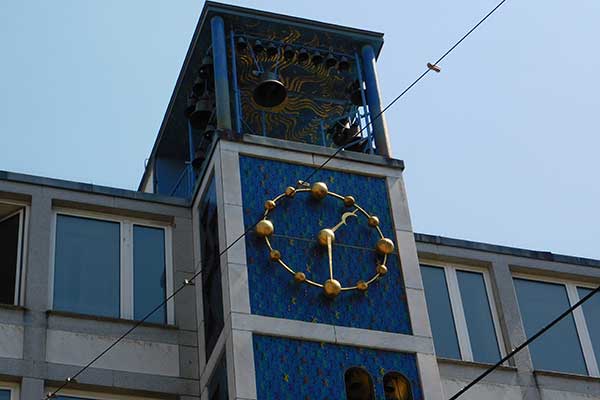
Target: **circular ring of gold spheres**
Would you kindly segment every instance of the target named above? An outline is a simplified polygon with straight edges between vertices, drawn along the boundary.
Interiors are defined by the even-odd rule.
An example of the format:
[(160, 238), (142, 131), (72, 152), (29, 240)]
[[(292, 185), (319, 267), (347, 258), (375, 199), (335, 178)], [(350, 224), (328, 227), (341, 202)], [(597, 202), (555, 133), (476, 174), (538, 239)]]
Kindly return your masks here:
[(295, 281), (299, 283), (305, 283), (323, 289), (326, 282), (322, 284), (307, 278), (304, 272), (295, 270), (285, 262), (280, 251), (273, 248), (269, 238), (274, 232), (275, 228), (273, 223), (268, 218), (269, 214), (275, 211), (279, 202), (295, 198), (296, 194), (303, 193), (311, 194), (316, 199), (321, 200), (329, 196), (342, 201), (345, 207), (354, 209), (353, 213), (360, 212), (367, 220), (368, 226), (376, 230), (380, 238), (375, 245), (375, 249), (381, 258), (376, 264), (375, 269), (375, 274), (368, 280), (361, 279), (351, 286), (342, 286), (339, 290), (344, 291), (356, 290), (366, 291), (371, 284), (387, 273), (387, 269), (386, 265), (389, 254), (393, 253), (394, 249), (394, 245), (393, 241), (385, 237), (379, 225), (379, 219), (375, 216), (370, 214), (359, 205), (356, 202), (353, 196), (343, 196), (337, 193), (329, 191), (326, 184), (322, 182), (318, 182), (309, 187), (295, 188), (291, 186), (286, 188), (284, 192), (272, 199), (267, 200), (264, 205), (265, 210), (263, 218), (256, 226), (256, 232), (259, 236), (264, 238), (269, 250), (269, 257), (271, 261), (277, 263), (294, 276)]

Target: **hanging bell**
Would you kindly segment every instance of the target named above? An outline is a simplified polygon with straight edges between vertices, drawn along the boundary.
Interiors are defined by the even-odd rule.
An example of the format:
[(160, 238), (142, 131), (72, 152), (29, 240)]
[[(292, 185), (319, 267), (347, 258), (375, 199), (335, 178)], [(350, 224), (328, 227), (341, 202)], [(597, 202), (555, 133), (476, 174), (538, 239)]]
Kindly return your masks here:
[(350, 100), (354, 105), (361, 106), (363, 105), (362, 96), (360, 85), (360, 81), (356, 80), (348, 87), (347, 91), (349, 95), (350, 99)]
[(184, 110), (184, 114), (186, 118), (189, 118), (195, 109), (195, 105), (197, 101), (197, 97), (192, 93), (188, 96), (186, 106)]
[(193, 86), (192, 87), (192, 91), (193, 95), (197, 98), (201, 97), (205, 92), (207, 88), (207, 80), (199, 77), (197, 77), (194, 82)]
[(312, 54), (311, 59), (312, 64), (316, 66), (317, 65), (321, 64), (323, 61), (323, 57), (319, 51), (316, 51)]
[(201, 79), (209, 79), (212, 73), (213, 69), (213, 62), (212, 57), (208, 56), (204, 56), (206, 57), (203, 57), (202, 62), (199, 68), (198, 73)]
[(286, 60), (291, 60), (293, 59), (295, 55), (295, 51), (293, 47), (289, 45), (284, 48), (284, 50), (283, 55)]
[(307, 62), (309, 59), (309, 54), (307, 49), (303, 48), (299, 50), (297, 57), (298, 62), (303, 63)]
[(350, 66), (350, 63), (347, 57), (346, 56), (342, 56), (339, 61), (338, 64), (338, 70), (341, 71), (345, 71), (349, 70)]
[(338, 62), (335, 56), (330, 52), (329, 52), (325, 60), (325, 64), (327, 68), (329, 68), (334, 67), (337, 63)]
[(245, 38), (243, 37), (238, 37), (237, 41), (236, 42), (236, 48), (238, 52), (242, 52), (246, 50), (248, 45), (248, 44)]
[(261, 41), (260, 40), (257, 40), (254, 42), (253, 49), (256, 54), (263, 52), (265, 49)]
[(191, 112), (189, 117), (191, 126), (195, 129), (203, 129), (208, 122), (212, 114), (213, 108), (212, 100), (210, 96), (205, 95), (198, 99), (195, 104), (194, 110)]
[[(329, 130), (332, 135), (332, 140), (335, 145), (339, 147), (346, 146), (351, 143), (357, 141), (361, 138), (360, 133), (360, 127), (357, 122), (351, 123), (350, 119), (344, 118), (337, 121)], [(363, 152), (364, 148), (364, 143), (360, 142), (345, 148), (346, 150)]]
[(268, 57), (272, 57), (278, 54), (279, 50), (277, 46), (273, 43), (271, 43), (267, 46), (266, 51)]
[(253, 100), (260, 106), (270, 108), (277, 106), (284, 102), (287, 97), (287, 90), (282, 82), (278, 78), (277, 74), (269, 71), (262, 73), (260, 77), (261, 79), (253, 92)]

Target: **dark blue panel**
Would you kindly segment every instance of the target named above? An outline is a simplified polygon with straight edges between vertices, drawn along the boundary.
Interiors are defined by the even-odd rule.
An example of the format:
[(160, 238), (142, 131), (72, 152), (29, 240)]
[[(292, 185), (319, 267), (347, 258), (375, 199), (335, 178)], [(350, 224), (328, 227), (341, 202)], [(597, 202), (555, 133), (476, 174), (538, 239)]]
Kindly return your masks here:
[(492, 363), (496, 363), (500, 358), (500, 354), (496, 336), (494, 324), (484, 280), (483, 274), (475, 272), (463, 271), (457, 271), (457, 277), (468, 330), (474, 360), (479, 362)]
[(0, 390), (0, 400), (10, 400), (11, 394), (10, 390)]
[[(597, 317), (600, 316), (600, 294), (596, 293), (582, 305), (588, 330), (592, 343), (596, 360), (600, 362), (600, 318)], [(585, 288), (578, 288), (579, 297), (582, 298), (589, 294), (593, 290)]]
[[(140, 320), (144, 317), (166, 298), (166, 278), (165, 255), (165, 234), (164, 229), (147, 227), (134, 225), (133, 230), (133, 241), (134, 283), (134, 318)], [(156, 311), (145, 321), (166, 324), (166, 307), (162, 306), (159, 310)]]
[(423, 396), (415, 356), (410, 354), (360, 348), (258, 335), (253, 335), (253, 342), (257, 389), (257, 398), (262, 399), (295, 400), (340, 400), (345, 392), (344, 373), (349, 367), (362, 367), (372, 376), (375, 388), (376, 398), (381, 400), (385, 397), (383, 389), (383, 376), (387, 373), (393, 371), (403, 374), (411, 383), (414, 400), (421, 400)]
[[(587, 374), (587, 370), (572, 314), (570, 314), (532, 343), (529, 347), (535, 369), (572, 373)], [(564, 285), (521, 279), (514, 279), (515, 285), (522, 318), (527, 336), (532, 336), (570, 307), (566, 289)]]
[[(366, 294), (355, 291), (343, 292), (334, 300), (325, 299), (321, 289), (303, 284), (295, 284), (292, 276), (280, 266), (268, 261), (268, 250), (264, 240), (251, 233), (245, 237), (248, 266), (251, 308), (254, 314), (393, 332), (410, 334), (411, 330), (399, 261), (397, 255), (389, 256), (387, 264), (389, 271), (387, 275), (377, 282), (373, 283)], [(306, 272), (307, 278), (322, 282), (328, 278), (328, 257), (325, 248), (316, 245), (316, 235), (320, 229), (333, 226), (338, 223), (343, 212), (348, 211), (339, 200), (328, 197), (322, 202), (315, 201), (307, 193), (298, 193), (294, 198), (283, 200), (270, 215), (275, 227), (275, 234), (272, 239), (273, 246), (281, 251), (284, 261), (296, 270)], [(303, 179), (312, 172), (312, 168), (293, 164), (241, 156), (240, 163), (245, 228), (252, 226), (263, 214), (265, 200), (274, 198), (299, 179)], [(338, 229), (333, 249), (334, 257), (334, 276), (345, 286), (353, 286), (360, 279), (366, 280), (375, 274), (377, 258), (374, 246), (378, 238), (374, 229), (367, 227), (366, 219), (360, 220), (350, 218), (348, 226)], [(343, 195), (353, 195), (362, 207), (379, 217), (384, 235), (395, 241), (387, 187), (384, 179), (321, 169), (311, 181), (325, 181), (331, 190)]]
[(421, 269), (426, 298), (428, 312), (430, 320), (433, 335), (436, 354), (442, 357), (457, 359), (461, 359), (461, 357), (451, 305), (444, 270), (443, 268), (427, 266), (422, 265)]
[(57, 215), (54, 285), (54, 309), (79, 313), (113, 317), (119, 317), (120, 313), (120, 223), (62, 215)]
[(155, 162), (155, 171), (156, 193), (157, 193), (169, 196), (182, 197), (184, 198), (189, 197), (191, 191), (189, 187), (188, 170), (184, 161), (180, 160), (165, 158), (157, 158)]

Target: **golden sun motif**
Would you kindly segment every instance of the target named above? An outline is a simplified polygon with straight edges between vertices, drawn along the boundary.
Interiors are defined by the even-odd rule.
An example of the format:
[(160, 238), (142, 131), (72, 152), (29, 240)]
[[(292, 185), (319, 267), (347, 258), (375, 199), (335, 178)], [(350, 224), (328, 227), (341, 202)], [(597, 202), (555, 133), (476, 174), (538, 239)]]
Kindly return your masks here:
[[(394, 252), (394, 242), (384, 236), (379, 226), (379, 221), (378, 217), (369, 213), (357, 204), (353, 196), (345, 196), (329, 191), (327, 185), (322, 182), (316, 182), (310, 187), (295, 188), (290, 186), (282, 193), (271, 200), (267, 200), (264, 205), (265, 211), (262, 220), (257, 223), (256, 232), (259, 236), (264, 238), (269, 251), (269, 257), (271, 261), (277, 263), (294, 276), (294, 280), (299, 284), (304, 283), (321, 288), (327, 297), (334, 298), (343, 291), (357, 290), (363, 292), (367, 290), (372, 283), (379, 279), (387, 273), (386, 263), (388, 255)], [(270, 213), (274, 211), (278, 203), (285, 199), (291, 199), (300, 193), (308, 193), (318, 200), (322, 200), (329, 196), (341, 200), (346, 208), (351, 209), (342, 214), (339, 222), (334, 227), (321, 229), (316, 236), (318, 244), (327, 248), (329, 267), (329, 279), (322, 283), (316, 282), (307, 278), (304, 272), (295, 270), (285, 263), (280, 251), (272, 247), (269, 237), (274, 233), (274, 223), (268, 219)], [(381, 257), (376, 264), (374, 274), (370, 279), (357, 281), (353, 286), (343, 286), (334, 276), (334, 263), (332, 246), (335, 240), (335, 232), (347, 224), (347, 220), (351, 218), (358, 218), (359, 214), (366, 217), (368, 225), (377, 231), (380, 238), (375, 245), (375, 249)], [(309, 267), (306, 272), (310, 272)]]

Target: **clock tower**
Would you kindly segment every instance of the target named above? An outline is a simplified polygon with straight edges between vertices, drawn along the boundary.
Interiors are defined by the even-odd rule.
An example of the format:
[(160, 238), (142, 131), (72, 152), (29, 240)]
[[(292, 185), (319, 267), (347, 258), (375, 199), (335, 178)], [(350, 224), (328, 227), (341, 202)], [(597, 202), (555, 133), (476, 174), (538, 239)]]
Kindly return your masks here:
[[(199, 364), (203, 399), (261, 399), (442, 400), (442, 392), (403, 179), (404, 162), (391, 157), (388, 131), (382, 109), (375, 62), (383, 44), (383, 34), (216, 3), (207, 1), (141, 184), (142, 190), (189, 198), (193, 205), (196, 269), (202, 273), (196, 281)], [(330, 158), (342, 146), (346, 149)]]

